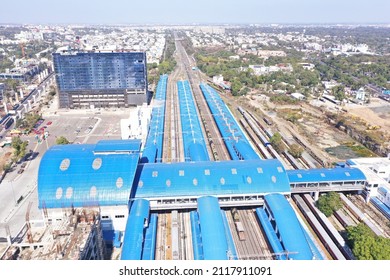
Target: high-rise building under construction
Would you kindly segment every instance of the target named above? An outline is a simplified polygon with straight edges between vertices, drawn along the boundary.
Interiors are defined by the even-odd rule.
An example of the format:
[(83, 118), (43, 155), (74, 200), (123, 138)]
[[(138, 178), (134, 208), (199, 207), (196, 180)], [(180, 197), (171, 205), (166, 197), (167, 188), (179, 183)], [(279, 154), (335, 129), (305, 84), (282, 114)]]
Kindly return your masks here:
[(147, 102), (147, 65), (145, 52), (111, 51), (101, 51), (97, 50), (89, 51), (82, 51), (62, 48), (53, 54), (54, 67), (59, 95), (59, 104), (60, 108), (92, 108), (125, 107), (141, 104)]

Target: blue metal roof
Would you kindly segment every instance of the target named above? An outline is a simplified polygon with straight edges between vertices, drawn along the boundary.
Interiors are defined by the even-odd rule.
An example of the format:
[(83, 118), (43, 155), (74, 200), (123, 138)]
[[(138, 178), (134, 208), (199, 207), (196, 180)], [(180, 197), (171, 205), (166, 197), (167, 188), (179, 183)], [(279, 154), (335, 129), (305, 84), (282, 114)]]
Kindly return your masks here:
[[(200, 123), (196, 106), (194, 100), (190, 85), (188, 81), (177, 81), (178, 92), (179, 102), (181, 123), (183, 140), (183, 144), (185, 153), (185, 160), (188, 161), (204, 161), (209, 160), (209, 158), (203, 135), (202, 129)], [(196, 146), (197, 151), (191, 151), (192, 146), (190, 146), (195, 143), (199, 145)], [(191, 158), (191, 155), (195, 155), (198, 150), (203, 150), (195, 158)]]
[(224, 226), (226, 239), (227, 243), (228, 251), (228, 259), (237, 260), (238, 258), (236, 249), (230, 227), (227, 219), (226, 212), (223, 210), (221, 210), (221, 214)]
[(168, 75), (161, 75), (156, 89), (156, 93), (154, 99), (153, 106), (149, 128), (148, 134), (145, 145), (144, 150), (142, 154), (141, 162), (147, 163), (148, 162), (161, 162), (162, 157), (163, 143), (164, 126), (165, 114), (165, 104), (166, 96)]
[(345, 168), (340, 167), (336, 168), (332, 168), (326, 169), (327, 168), (315, 169), (293, 170), (286, 170), (290, 183), (305, 183), (320, 182), (351, 181), (365, 181), (366, 178), (362, 171), (356, 168)]
[(204, 260), (202, 243), (201, 238), (200, 225), (199, 220), (199, 216), (197, 211), (191, 211), (190, 214), (191, 229), (192, 243), (193, 248), (194, 260)]
[(197, 142), (196, 143), (192, 143), (188, 145), (189, 151), (189, 156), (192, 162), (193, 161), (204, 161), (209, 160), (209, 158), (206, 147), (203, 145)]
[(93, 151), (95, 154), (98, 153), (113, 153), (111, 152), (120, 153), (139, 153), (141, 143), (140, 140), (104, 140), (97, 142), (97, 143), (94, 147)]
[(283, 254), (284, 250), (279, 239), (274, 230), (268, 216), (263, 208), (256, 208), (256, 213), (260, 222), (262, 226), (262, 228), (266, 235), (269, 243), (274, 253), (277, 260), (285, 260), (287, 259), (285, 254)]
[(284, 195), (276, 193), (265, 195), (266, 207), (270, 208), (280, 234), (282, 243), (286, 251), (290, 252), (289, 259), (304, 260), (309, 260), (313, 259), (314, 255), (309, 246), (304, 230), (296, 216), (294, 211), (291, 206), (288, 202)]
[(150, 215), (150, 219), (148, 228), (146, 230), (144, 241), (144, 245), (142, 251), (142, 260), (155, 260), (156, 242), (158, 222), (158, 213), (154, 213)]
[(140, 179), (134, 181), (135, 198), (177, 197), (215, 195), (246, 194), (262, 194), (276, 192), (290, 193), (290, 187), (287, 176), (282, 164), (277, 159), (267, 160), (259, 160), (207, 162), (209, 161), (198, 162), (192, 162), (149, 164), (140, 165), (136, 176)]
[(218, 201), (217, 197), (207, 196), (198, 198), (198, 211), (200, 223), (200, 228), (202, 239), (204, 258), (204, 260), (227, 260), (228, 258), (227, 254), (228, 248), (225, 232), (224, 224), (222, 218)]
[(144, 241), (145, 229), (148, 224), (149, 212), (149, 200), (139, 199), (132, 202), (130, 213), (128, 218), (124, 235), (124, 239), (123, 243), (121, 256), (121, 260), (141, 260), (143, 244)]
[[(127, 205), (137, 166), (139, 157), (140, 140), (115, 140), (113, 141), (101, 141), (94, 145), (89, 144), (75, 145), (59, 145), (51, 147), (44, 155), (40, 163), (38, 174), (38, 190), (39, 208), (52, 208), (94, 206), (113, 205)], [(118, 152), (114, 147), (118, 144)]]
[(244, 160), (243, 159), (247, 160), (252, 159), (259, 159), (259, 156), (252, 147), (247, 140), (243, 141), (241, 140), (236, 143), (234, 143), (234, 146), (237, 151), (238, 151), (237, 153), (240, 159)]
[[(220, 132), (231, 157), (233, 160), (252, 159), (260, 158), (250, 145), (245, 135), (236, 121), (234, 117), (231, 113), (229, 109), (219, 95), (213, 88), (206, 84), (202, 83), (200, 87), (215, 121)], [(239, 144), (237, 143), (244, 142), (249, 145)], [(240, 150), (241, 146), (244, 150)]]

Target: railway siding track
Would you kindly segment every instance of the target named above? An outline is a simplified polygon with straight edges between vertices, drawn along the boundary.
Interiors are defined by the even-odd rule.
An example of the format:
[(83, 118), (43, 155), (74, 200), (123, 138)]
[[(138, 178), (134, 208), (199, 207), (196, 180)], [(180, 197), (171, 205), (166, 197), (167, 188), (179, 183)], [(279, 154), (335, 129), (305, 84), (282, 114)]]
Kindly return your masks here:
[(365, 203), (364, 198), (360, 195), (352, 195), (348, 197), (351, 201), (353, 203), (363, 212), (367, 215), (371, 222), (378, 226), (382, 231), (382, 232), (386, 238), (390, 238), (390, 224), (386, 217), (371, 204), (369, 204)]

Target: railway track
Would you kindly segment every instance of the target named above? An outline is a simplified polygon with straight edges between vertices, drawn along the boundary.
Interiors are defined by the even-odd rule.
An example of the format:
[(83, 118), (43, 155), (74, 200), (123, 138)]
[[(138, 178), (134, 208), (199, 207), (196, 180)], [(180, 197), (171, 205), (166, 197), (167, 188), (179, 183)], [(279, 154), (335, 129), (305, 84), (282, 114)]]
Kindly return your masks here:
[(244, 119), (240, 119), (239, 122), (244, 129), (244, 130), (248, 136), (249, 134), (250, 139), (252, 140), (251, 143), (253, 145), (256, 147), (257, 154), (259, 154), (262, 159), (267, 159), (269, 158), (266, 149), (263, 145), (258, 139), (258, 138), (254, 132), (250, 127), (248, 123)]
[(383, 230), (383, 233), (386, 238), (390, 238), (390, 226), (388, 221), (386, 217), (371, 204), (369, 204), (365, 203), (364, 198), (360, 195), (352, 195), (348, 197), (351, 201), (370, 218), (370, 221), (377, 225), (378, 225), (379, 228)]
[(156, 237), (156, 247), (155, 260), (194, 260), (192, 242), (192, 236), (189, 212), (178, 212), (176, 217), (173, 213), (158, 213), (158, 225)]
[(172, 136), (171, 129), (173, 129), (172, 126), (172, 111), (171, 113), (172, 107), (172, 91), (173, 93), (172, 85), (171, 80), (170, 82), (171, 77), (169, 77), (168, 82), (167, 93), (166, 97), (165, 118), (164, 128), (163, 147), (163, 157), (162, 161), (165, 162), (170, 162), (172, 158), (171, 146)]
[(349, 252), (345, 250), (345, 240), (341, 239), (337, 232), (332, 231), (320, 218), (316, 212), (311, 208), (306, 199), (299, 195), (293, 195), (293, 200), (295, 204), (298, 208), (300, 212), (305, 218), (309, 225), (312, 232), (314, 232), (318, 244), (321, 244), (321, 250), (328, 253), (332, 259), (342, 260), (351, 259)]
[(193, 254), (192, 237), (190, 219), (190, 213), (188, 212), (182, 212), (181, 214), (180, 212), (181, 224), (181, 238), (183, 246), (182, 253), (182, 260), (193, 260), (194, 258)]
[[(176, 162), (184, 160), (184, 154), (181, 134), (180, 117), (178, 105), (177, 84), (184, 72), (183, 67), (180, 63), (179, 60), (177, 66), (168, 79), (167, 95), (166, 104), (166, 112), (164, 128), (164, 142), (163, 147), (164, 155), (163, 162)], [(177, 53), (175, 55), (177, 58)]]
[(166, 245), (165, 240), (167, 223), (166, 225), (166, 215), (164, 214), (159, 214), (158, 217), (158, 224), (156, 238), (156, 246), (155, 259), (158, 260), (165, 260), (165, 249)]
[(268, 246), (266, 239), (254, 214), (253, 209), (246, 209), (244, 210), (237, 210), (238, 216), (241, 223), (244, 229), (245, 240), (241, 239), (236, 229), (235, 222), (233, 217), (231, 211), (226, 211), (226, 215), (236, 249), (239, 260), (272, 260), (273, 256)]
[(176, 40), (176, 47), (179, 59), (178, 63), (179, 62), (182, 66), (182, 72), (184, 69), (184, 76), (189, 80), (197, 107), (198, 115), (202, 124), (202, 130), (206, 140), (206, 146), (209, 153), (211, 159), (216, 160), (227, 160), (231, 159), (229, 154), (223, 141), (220, 133), (217, 127), (210, 111), (204, 98), (199, 86), (201, 82), (201, 80), (193, 71), (191, 67), (194, 63), (192, 61), (190, 62), (189, 58), (184, 48), (179, 40)]

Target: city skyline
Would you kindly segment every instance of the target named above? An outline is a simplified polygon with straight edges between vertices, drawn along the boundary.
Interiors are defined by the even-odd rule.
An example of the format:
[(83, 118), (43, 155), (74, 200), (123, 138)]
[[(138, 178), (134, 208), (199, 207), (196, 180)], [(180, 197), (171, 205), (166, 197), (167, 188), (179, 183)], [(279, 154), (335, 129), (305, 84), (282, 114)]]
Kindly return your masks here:
[(292, 1), (284, 0), (277, 0), (273, 2), (250, 0), (235, 1), (231, 0), (223, 1), (219, 0), (209, 1), (202, 0), (194, 1), (187, 1), (183, 6), (181, 1), (174, 0), (158, 1), (152, 0), (134, 3), (121, 0), (112, 0), (109, 5), (100, 0), (79, 2), (74, 0), (70, 0), (61, 5), (45, 0), (29, 1), (23, 0), (18, 2), (15, 8), (15, 2), (3, 2), (0, 14), (0, 24), (221, 24), (225, 23), (238, 24), (248, 24), (252, 23), (265, 24), (273, 23), (288, 24), (329, 24), (334, 23), (359, 24), (390, 23), (386, 12), (390, 10), (390, 2), (383, 0), (368, 1), (364, 0), (350, 1), (338, 1), (332, 0), (324, 2), (303, 0)]

